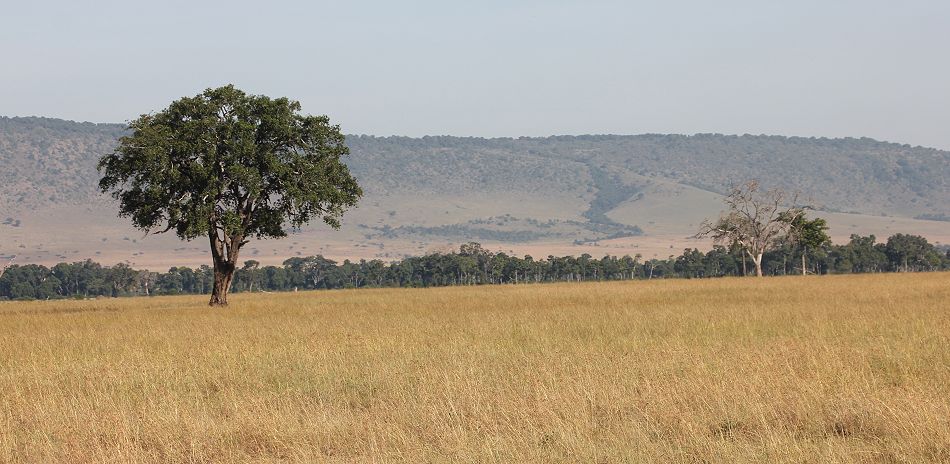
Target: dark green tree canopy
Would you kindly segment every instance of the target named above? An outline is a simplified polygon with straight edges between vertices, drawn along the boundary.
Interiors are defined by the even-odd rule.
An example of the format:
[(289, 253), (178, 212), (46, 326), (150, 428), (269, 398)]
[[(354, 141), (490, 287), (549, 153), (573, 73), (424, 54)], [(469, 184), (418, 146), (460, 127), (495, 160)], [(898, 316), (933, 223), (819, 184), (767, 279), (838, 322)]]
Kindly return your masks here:
[(828, 242), (830, 238), (826, 231), (829, 229), (825, 220), (821, 218), (807, 219), (803, 210), (798, 214), (796, 214), (790, 222), (790, 227), (789, 234), (792, 241), (807, 249), (816, 249)]
[(174, 229), (181, 239), (191, 239), (210, 234), (218, 235), (225, 242), (234, 237), (238, 242), (226, 244), (239, 248), (247, 237), (284, 237), (288, 226), (298, 227), (318, 217), (336, 229), (344, 210), (355, 205), (362, 192), (341, 158), (349, 153), (339, 127), (330, 124), (327, 116), (301, 116), (299, 101), (247, 94), (229, 85), (175, 101), (166, 109), (154, 114), (143, 115), (129, 124), (132, 134), (121, 138), (115, 152), (100, 158), (99, 169), (104, 173), (99, 186), (120, 201), (120, 216), (130, 217), (135, 226), (144, 230), (163, 232)]

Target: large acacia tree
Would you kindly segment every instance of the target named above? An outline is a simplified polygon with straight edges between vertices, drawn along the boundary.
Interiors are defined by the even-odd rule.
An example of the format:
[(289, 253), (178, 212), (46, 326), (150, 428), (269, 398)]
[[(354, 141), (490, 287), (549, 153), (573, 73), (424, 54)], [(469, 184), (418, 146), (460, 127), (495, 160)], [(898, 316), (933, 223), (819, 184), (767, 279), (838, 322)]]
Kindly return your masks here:
[(130, 135), (121, 138), (114, 152), (100, 158), (99, 168), (103, 175), (98, 187), (104, 192), (110, 192), (120, 203), (120, 216), (129, 217), (134, 226), (148, 232), (161, 233), (173, 230), (183, 240), (208, 237), (213, 261), (214, 282), (210, 305), (225, 305), (242, 246), (251, 238), (277, 238), (286, 236), (288, 227), (298, 227), (315, 219), (321, 219), (333, 228), (339, 228), (341, 215), (356, 203), (363, 193), (341, 158), (349, 153), (339, 126), (330, 124), (328, 116), (302, 116), (299, 101), (247, 94), (230, 85), (177, 100), (160, 112), (143, 115), (129, 124)]

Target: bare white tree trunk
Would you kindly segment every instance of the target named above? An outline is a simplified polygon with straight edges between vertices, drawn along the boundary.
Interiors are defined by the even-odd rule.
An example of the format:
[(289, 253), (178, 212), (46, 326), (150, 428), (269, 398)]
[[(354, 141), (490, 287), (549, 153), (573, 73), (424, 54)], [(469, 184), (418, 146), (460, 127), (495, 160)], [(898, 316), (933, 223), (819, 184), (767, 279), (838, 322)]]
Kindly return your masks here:
[(762, 264), (763, 252), (760, 251), (753, 255), (752, 258), (755, 266), (756, 274), (759, 278), (763, 276)]

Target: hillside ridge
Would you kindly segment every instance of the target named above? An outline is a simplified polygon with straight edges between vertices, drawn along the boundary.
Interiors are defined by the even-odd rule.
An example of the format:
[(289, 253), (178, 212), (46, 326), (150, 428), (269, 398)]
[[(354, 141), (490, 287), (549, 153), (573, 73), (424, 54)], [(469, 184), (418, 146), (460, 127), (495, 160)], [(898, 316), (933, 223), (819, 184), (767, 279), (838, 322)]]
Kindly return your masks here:
[[(262, 242), (255, 257), (310, 254), (329, 236), (350, 255), (395, 258), (469, 240), (508, 246), (545, 246), (566, 254), (565, 247), (589, 247), (612, 241), (629, 247), (648, 246), (658, 255), (687, 244), (703, 218), (716, 215), (722, 207), (721, 195), (734, 184), (755, 178), (768, 187), (797, 191), (831, 221), (835, 233), (925, 233), (934, 240), (942, 237), (950, 211), (950, 152), (864, 138), (836, 138), (769, 135), (675, 134), (611, 135), (613, 134), (536, 137), (381, 136), (349, 134), (346, 141), (352, 151), (346, 162), (366, 192), (358, 207), (345, 215), (343, 231), (328, 233), (317, 224), (306, 230), (294, 242)], [(97, 258), (120, 252), (126, 262), (142, 261), (143, 243), (152, 243), (155, 250), (172, 246), (175, 237), (132, 239), (142, 235), (117, 216), (115, 201), (97, 191), (99, 156), (110, 151), (127, 128), (122, 124), (77, 122), (41, 117), (0, 117), (0, 242), (1, 252), (11, 253), (10, 247), (34, 250), (30, 256), (51, 260), (77, 256)], [(174, 245), (174, 253), (201, 253), (203, 247)], [(83, 230), (84, 234), (56, 234), (60, 228)]]

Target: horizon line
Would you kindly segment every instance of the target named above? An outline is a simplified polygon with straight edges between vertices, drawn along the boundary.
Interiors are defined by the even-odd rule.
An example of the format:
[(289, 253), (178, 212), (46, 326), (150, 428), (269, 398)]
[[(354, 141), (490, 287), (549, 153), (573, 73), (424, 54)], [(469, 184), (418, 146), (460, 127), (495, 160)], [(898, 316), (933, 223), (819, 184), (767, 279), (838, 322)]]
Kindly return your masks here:
[[(884, 140), (866, 136), (830, 136), (772, 134), (762, 133), (758, 134), (746, 133), (697, 132), (693, 133), (677, 132), (643, 132), (641, 133), (587, 133), (509, 136), (459, 135), (446, 134), (404, 135), (394, 134), (384, 135), (361, 133), (353, 133), (343, 134), (347, 137), (362, 137), (386, 139), (391, 138), (416, 139), (420, 140), (430, 138), (478, 139), (489, 141), (496, 140), (507, 140), (565, 138), (594, 137), (632, 137), (665, 136), (692, 137), (713, 136), (738, 138), (747, 137), (770, 137), (790, 139), (821, 140), (833, 141), (838, 140), (865, 140), (877, 143), (888, 144), (918, 149), (926, 149), (950, 153), (950, 149), (945, 149), (929, 146)], [(31, 115), (27, 116), (14, 116), (0, 115), (0, 120), (6, 119), (13, 120), (44, 120), (59, 121), (82, 125), (109, 126), (120, 126), (127, 127), (128, 123), (108, 122), (80, 121), (56, 117)]]

